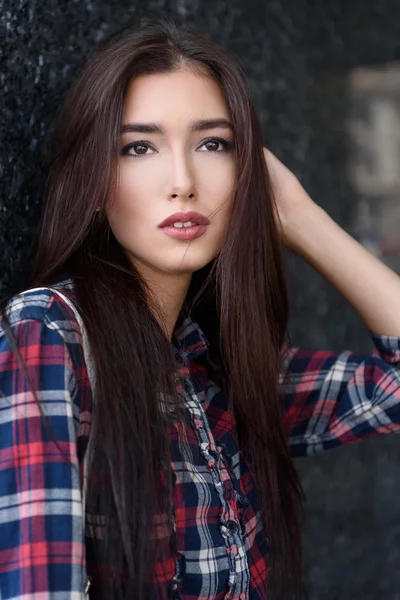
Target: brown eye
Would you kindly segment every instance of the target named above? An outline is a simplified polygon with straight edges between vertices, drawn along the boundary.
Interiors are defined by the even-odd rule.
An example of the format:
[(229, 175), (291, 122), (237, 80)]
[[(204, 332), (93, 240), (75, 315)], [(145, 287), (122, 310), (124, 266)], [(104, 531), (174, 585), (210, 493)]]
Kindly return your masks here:
[(131, 145), (131, 148), (134, 148), (135, 153), (140, 155), (145, 154), (147, 150), (147, 146), (144, 145), (140, 143), (139, 143)]
[(122, 151), (122, 155), (127, 155), (133, 157), (147, 156), (147, 155), (155, 153), (148, 143), (142, 141), (139, 141), (128, 144)]
[(206, 152), (213, 153), (228, 152), (233, 150), (233, 144), (227, 140), (222, 138), (213, 138), (204, 141), (200, 147), (206, 148)]
[(205, 145), (207, 146), (208, 150), (213, 151), (217, 151), (219, 146), (220, 142), (216, 141), (207, 141)]

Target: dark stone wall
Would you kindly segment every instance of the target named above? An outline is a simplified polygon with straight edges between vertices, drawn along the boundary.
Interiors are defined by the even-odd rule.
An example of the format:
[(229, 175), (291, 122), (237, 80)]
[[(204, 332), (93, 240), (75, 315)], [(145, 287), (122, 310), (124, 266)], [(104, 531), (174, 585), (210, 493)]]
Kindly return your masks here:
[[(400, 60), (400, 3), (396, 0), (354, 2), (302, 0), (248, 0), (244, 2), (216, 0), (137, 1), (51, 0), (44, 3), (37, 0), (0, 1), (1, 70), (0, 121), (0, 292), (6, 291), (11, 284), (24, 284), (32, 264), (32, 251), (46, 175), (43, 163), (44, 138), (52, 118), (76, 72), (94, 45), (131, 18), (140, 18), (143, 7), (194, 21), (197, 26), (231, 50), (240, 60), (248, 76), (265, 135), (265, 143), (296, 172), (311, 195), (347, 231), (353, 227), (355, 198), (346, 171), (347, 146), (344, 128), (348, 99), (344, 76), (350, 68)], [(400, 516), (399, 445), (397, 436), (383, 436), (316, 457), (296, 460), (308, 499), (304, 568), (311, 600), (391, 600), (400, 599)], [(338, 351), (347, 348), (365, 354), (373, 348), (367, 331), (357, 314), (331, 286), (296, 256), (288, 253), (288, 273), (291, 302), (290, 332), (294, 345)]]

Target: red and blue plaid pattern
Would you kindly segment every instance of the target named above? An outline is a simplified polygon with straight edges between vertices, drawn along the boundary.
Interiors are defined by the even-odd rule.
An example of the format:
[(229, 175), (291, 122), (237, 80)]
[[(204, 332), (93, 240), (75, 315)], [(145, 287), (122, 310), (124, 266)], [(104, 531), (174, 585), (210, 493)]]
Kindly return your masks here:
[[(4, 333), (0, 327), (0, 595), (2, 599), (70, 600), (83, 598), (88, 574), (93, 578), (91, 590), (95, 598), (96, 570), (91, 549), (91, 537), (96, 516), (87, 515), (85, 538), (81, 491), (83, 459), (90, 430), (92, 406), (91, 389), (84, 360), (79, 327), (71, 310), (56, 294), (47, 290), (21, 293), (10, 301), (8, 312), (14, 336), (40, 400), (40, 410), (27, 386), (26, 379)], [(171, 419), (171, 454), (174, 479), (174, 508), (177, 554), (175, 559), (153, 565), (160, 599), (166, 597), (167, 582), (172, 597), (184, 600), (260, 600), (266, 598), (268, 550), (265, 546), (252, 471), (238, 447), (235, 422), (227, 407), (227, 399), (210, 376), (206, 341), (199, 327), (186, 316), (180, 319), (177, 335), (183, 349), (177, 356), (185, 375), (184, 389), (186, 410), (184, 422)], [(341, 353), (284, 348), (284, 366), (281, 376), (286, 425), (293, 456), (306, 456), (377, 434), (400, 431), (400, 338), (372, 335), (376, 350), (370, 355), (358, 356), (347, 350)], [(74, 299), (73, 283), (68, 279), (68, 294)]]

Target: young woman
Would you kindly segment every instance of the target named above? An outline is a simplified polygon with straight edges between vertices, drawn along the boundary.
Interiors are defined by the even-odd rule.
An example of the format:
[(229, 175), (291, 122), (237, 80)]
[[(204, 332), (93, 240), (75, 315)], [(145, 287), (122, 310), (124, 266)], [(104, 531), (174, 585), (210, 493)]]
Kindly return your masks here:
[[(81, 72), (58, 118), (35, 269), (29, 288), (4, 299), (0, 346), (0, 598), (91, 598), (252, 600), (302, 598), (301, 559), (302, 489), (291, 456), (308, 455), (377, 434), (400, 430), (400, 278), (366, 251), (311, 200), (292, 173), (262, 146), (261, 131), (243, 73), (219, 46), (191, 30), (163, 21), (119, 32), (102, 45)], [(302, 350), (284, 344), (288, 307), (282, 249), (284, 244), (301, 255), (337, 288), (357, 310), (370, 331), (377, 350), (370, 356)]]

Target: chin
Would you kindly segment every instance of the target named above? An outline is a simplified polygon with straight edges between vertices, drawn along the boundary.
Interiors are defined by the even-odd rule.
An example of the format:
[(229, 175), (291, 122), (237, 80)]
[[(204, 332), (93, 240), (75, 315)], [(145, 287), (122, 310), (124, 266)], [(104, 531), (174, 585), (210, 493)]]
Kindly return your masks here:
[(204, 261), (185, 261), (172, 265), (165, 265), (162, 270), (167, 273), (174, 275), (178, 275), (191, 274), (201, 269), (211, 262), (212, 258), (208, 260)]

